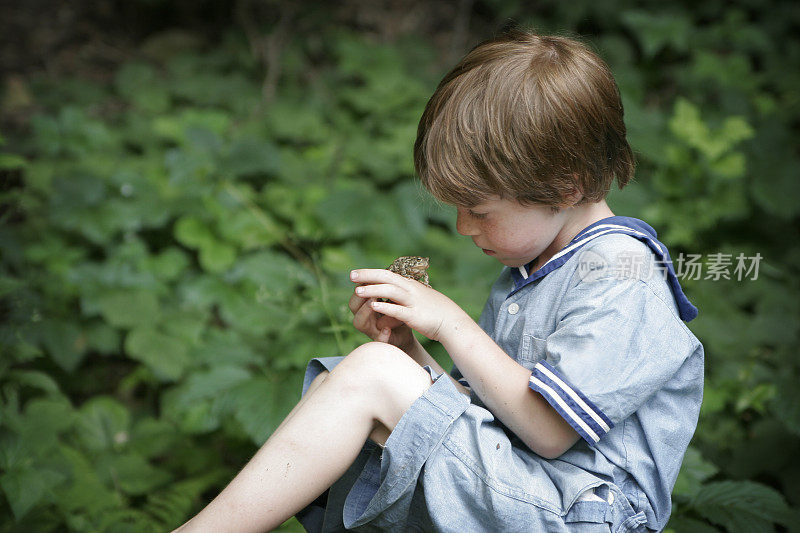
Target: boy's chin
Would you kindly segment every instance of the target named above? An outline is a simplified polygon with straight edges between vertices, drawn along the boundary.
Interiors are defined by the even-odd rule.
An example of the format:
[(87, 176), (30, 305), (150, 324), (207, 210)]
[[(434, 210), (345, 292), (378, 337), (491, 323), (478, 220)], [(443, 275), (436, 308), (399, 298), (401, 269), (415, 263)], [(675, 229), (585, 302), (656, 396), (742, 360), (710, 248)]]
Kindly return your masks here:
[(513, 268), (517, 268), (525, 265), (531, 261), (520, 260), (506, 259), (496, 258), (500, 263), (506, 266)]

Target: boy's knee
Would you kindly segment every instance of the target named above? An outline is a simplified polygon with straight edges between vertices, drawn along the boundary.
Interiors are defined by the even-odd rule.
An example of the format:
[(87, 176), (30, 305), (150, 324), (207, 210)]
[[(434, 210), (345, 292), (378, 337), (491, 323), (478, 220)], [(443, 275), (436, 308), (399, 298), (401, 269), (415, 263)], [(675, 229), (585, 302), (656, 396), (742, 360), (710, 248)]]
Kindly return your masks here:
[(404, 352), (392, 345), (379, 342), (370, 342), (355, 349), (335, 368), (333, 373), (349, 378), (351, 386), (396, 395), (404, 398), (419, 397), (431, 383), (430, 375)]

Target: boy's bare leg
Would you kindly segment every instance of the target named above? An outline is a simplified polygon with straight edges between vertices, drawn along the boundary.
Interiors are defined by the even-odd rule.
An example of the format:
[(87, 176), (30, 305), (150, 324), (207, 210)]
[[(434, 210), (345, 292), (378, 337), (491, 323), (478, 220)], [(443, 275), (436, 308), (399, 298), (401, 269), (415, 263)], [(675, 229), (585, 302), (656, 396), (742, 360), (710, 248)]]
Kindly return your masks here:
[(273, 432), (273, 434), (278, 432), (299, 410), (301, 407), (321, 384), (325, 380), (329, 373), (327, 370), (323, 370), (320, 374), (316, 376), (298, 402), (287, 415), (279, 425)]
[(206, 508), (176, 531), (264, 532), (275, 528), (315, 499), (339, 478), (354, 461), (368, 437), (381, 444), (409, 407), (431, 384), (430, 375), (401, 351), (384, 343), (369, 343), (355, 350), (333, 369), (307, 398), (267, 441), (230, 483)]

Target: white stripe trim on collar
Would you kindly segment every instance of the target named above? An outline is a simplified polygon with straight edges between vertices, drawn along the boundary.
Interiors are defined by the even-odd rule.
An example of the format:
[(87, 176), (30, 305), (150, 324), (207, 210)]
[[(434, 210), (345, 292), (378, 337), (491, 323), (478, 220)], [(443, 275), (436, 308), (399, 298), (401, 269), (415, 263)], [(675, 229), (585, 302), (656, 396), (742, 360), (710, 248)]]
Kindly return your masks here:
[(522, 266), (517, 267), (523, 279), (527, 279), (529, 276), (529, 275), (524, 265)]
[[(601, 227), (609, 227), (610, 229), (594, 233), (574, 243), (556, 254), (542, 266), (539, 270), (551, 262), (568, 253), (576, 248), (581, 246), (591, 240), (604, 234), (622, 230), (643, 236), (652, 241), (652, 237), (646, 234), (625, 226), (609, 225), (602, 225), (591, 229), (590, 232)], [(527, 275), (523, 277), (527, 278)]]
[(647, 234), (626, 226), (614, 224), (602, 224), (590, 229), (589, 232), (593, 232), (596, 230), (606, 228), (623, 229), (629, 231), (638, 235), (643, 236), (657, 244), (659, 249), (664, 253), (665, 251), (653, 238), (651, 235)]

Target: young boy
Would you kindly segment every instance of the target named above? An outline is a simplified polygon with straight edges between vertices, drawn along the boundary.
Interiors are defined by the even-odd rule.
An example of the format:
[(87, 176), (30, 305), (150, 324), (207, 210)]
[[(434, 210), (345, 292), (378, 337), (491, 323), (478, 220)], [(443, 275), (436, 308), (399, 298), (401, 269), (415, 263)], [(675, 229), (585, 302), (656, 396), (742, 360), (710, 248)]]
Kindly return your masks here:
[[(477, 324), (451, 299), (429, 287), (382, 269), (355, 269), (350, 276), (357, 286), (350, 302), (355, 326), (374, 340), (344, 357), (313, 359), (309, 365), (300, 402), (250, 462), (212, 503), (183, 527), (201, 531), (261, 531), (273, 528), (295, 513), (309, 531), (374, 530), (401, 531), (642, 531), (663, 529), (670, 515), (670, 494), (699, 414), (703, 381), (703, 347), (683, 323), (698, 313), (682, 293), (665, 248), (649, 225), (634, 218), (613, 215), (604, 199), (615, 177), (621, 189), (633, 177), (633, 157), (626, 139), (618, 87), (603, 62), (583, 45), (573, 40), (512, 30), (475, 47), (442, 81), (424, 111), (414, 149), (416, 168), (424, 185), (438, 198), (457, 207), (457, 231), (504, 265)], [(411, 330), (442, 343), (455, 364), (449, 376), (425, 351)]]

